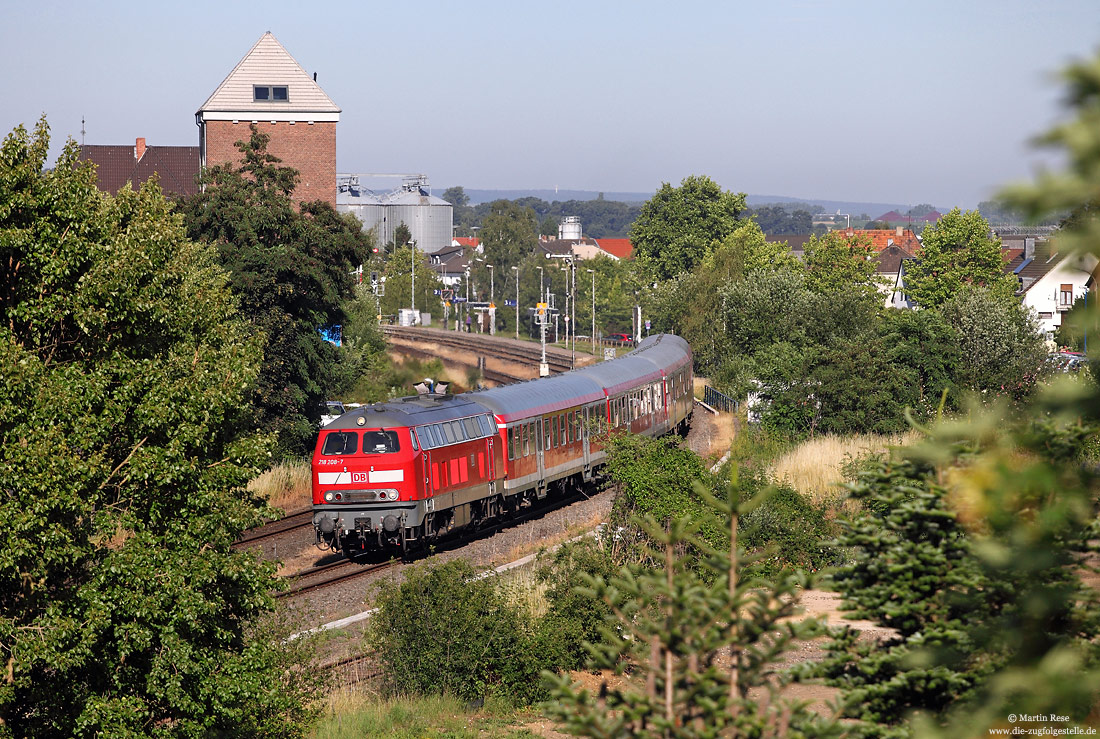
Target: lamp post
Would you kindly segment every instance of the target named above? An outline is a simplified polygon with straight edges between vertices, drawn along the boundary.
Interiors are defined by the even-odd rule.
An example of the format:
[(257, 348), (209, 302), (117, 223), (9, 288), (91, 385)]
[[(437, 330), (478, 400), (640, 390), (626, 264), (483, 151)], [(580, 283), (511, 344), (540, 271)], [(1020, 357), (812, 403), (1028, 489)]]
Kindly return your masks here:
[(516, 265), (511, 268), (515, 273), (516, 283), (515, 317), (515, 337), (517, 341), (519, 338), (519, 269)]
[(538, 317), (540, 332), (541, 353), (540, 370), (540, 377), (548, 375), (548, 365), (546, 361), (546, 328), (547, 328), (545, 311), (540, 315), (538, 311), (538, 305), (544, 302), (543, 290), (544, 274), (544, 270), (543, 266), (539, 266), (540, 274), (540, 292), (538, 301), (536, 307), (536, 316)]
[(415, 240), (410, 240), (411, 254), (411, 263), (410, 267), (411, 281), (410, 297), (411, 305), (411, 311), (413, 315), (413, 326), (420, 322), (416, 320), (415, 297), (415, 263), (416, 247)]
[(490, 304), (487, 313), (489, 320), (489, 331), (490, 335), (495, 335), (495, 300), (494, 279), (495, 273), (493, 264), (486, 265), (490, 272)]
[(592, 297), (591, 318), (592, 323), (591, 328), (591, 335), (592, 353), (595, 358), (596, 352), (595, 321), (595, 270), (591, 269), (586, 270), (592, 275), (592, 286), (591, 293)]

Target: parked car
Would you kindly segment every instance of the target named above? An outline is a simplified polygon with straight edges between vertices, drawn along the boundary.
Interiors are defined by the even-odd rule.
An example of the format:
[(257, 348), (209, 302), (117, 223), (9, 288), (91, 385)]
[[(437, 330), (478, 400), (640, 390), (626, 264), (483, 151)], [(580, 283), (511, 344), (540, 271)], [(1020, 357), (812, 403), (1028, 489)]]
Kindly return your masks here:
[(626, 343), (633, 343), (633, 338), (625, 333), (613, 333), (606, 336), (605, 339), (611, 341), (620, 341)]
[(330, 400), (325, 402), (320, 419), (320, 425), (323, 427), (335, 420), (346, 412), (345, 407), (341, 401), (336, 401)]
[(1071, 372), (1075, 373), (1087, 366), (1087, 359), (1083, 353), (1075, 352), (1058, 352), (1050, 355), (1048, 359), (1055, 371), (1067, 372)]

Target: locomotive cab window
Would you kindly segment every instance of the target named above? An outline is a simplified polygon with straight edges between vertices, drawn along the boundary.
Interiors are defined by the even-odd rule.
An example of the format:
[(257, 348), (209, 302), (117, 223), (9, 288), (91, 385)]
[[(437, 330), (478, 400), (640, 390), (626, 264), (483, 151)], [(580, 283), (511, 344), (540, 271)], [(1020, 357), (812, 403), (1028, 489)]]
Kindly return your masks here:
[(328, 456), (353, 454), (357, 451), (358, 439), (358, 435), (354, 432), (331, 432), (326, 436), (322, 451), (322, 455)]
[(363, 436), (363, 453), (368, 454), (384, 454), (395, 453), (401, 450), (397, 432), (392, 430), (376, 430), (365, 432)]

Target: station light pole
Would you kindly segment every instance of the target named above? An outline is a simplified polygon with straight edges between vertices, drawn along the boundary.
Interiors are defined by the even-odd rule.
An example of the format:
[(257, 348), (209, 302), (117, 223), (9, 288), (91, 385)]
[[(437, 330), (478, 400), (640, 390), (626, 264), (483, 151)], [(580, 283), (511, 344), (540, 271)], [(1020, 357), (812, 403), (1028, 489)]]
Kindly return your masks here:
[(486, 312), (489, 319), (489, 331), (490, 335), (495, 335), (495, 300), (494, 279), (495, 273), (493, 264), (486, 265), (490, 272), (490, 305)]
[(591, 335), (592, 353), (595, 358), (596, 353), (595, 318), (595, 269), (586, 269), (592, 276), (592, 286), (591, 293), (592, 297), (591, 320)]
[(411, 267), (410, 271), (411, 277), (411, 287), (410, 291), (411, 311), (413, 315), (413, 326), (419, 323), (416, 316), (415, 299), (415, 272), (416, 250), (416, 245), (415, 240), (410, 240), (411, 254)]

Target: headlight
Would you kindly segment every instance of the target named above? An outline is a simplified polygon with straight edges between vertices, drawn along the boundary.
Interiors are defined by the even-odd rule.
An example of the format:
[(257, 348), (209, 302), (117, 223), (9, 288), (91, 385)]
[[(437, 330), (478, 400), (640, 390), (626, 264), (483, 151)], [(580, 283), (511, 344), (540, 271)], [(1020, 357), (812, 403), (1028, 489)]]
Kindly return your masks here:
[(331, 502), (333, 498), (333, 492), (329, 491), (324, 494), (324, 500), (328, 502)]

